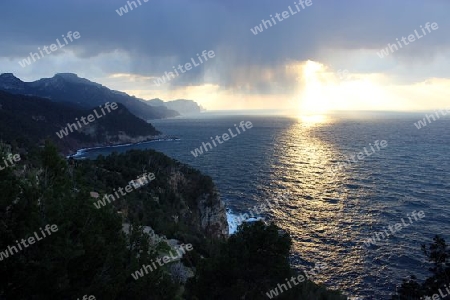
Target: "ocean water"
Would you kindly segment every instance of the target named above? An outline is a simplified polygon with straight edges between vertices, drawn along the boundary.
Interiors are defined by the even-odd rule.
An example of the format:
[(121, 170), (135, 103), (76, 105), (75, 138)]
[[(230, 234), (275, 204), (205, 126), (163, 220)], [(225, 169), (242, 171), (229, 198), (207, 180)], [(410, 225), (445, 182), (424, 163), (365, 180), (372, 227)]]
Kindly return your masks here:
[[(388, 299), (402, 279), (414, 274), (421, 278), (428, 275), (428, 265), (420, 250), (420, 243), (429, 243), (435, 234), (439, 234), (448, 240), (450, 208), (448, 196), (450, 191), (450, 119), (442, 117), (419, 130), (413, 124), (424, 116), (420, 114), (366, 114), (362, 117), (346, 115), (323, 118), (299, 118), (295, 117), (215, 114), (209, 113), (198, 117), (153, 121), (154, 126), (167, 135), (176, 136), (181, 140), (156, 142), (132, 146), (112, 148), (120, 152), (135, 148), (151, 148), (162, 152), (173, 158), (193, 166), (212, 177), (230, 211), (230, 220), (238, 214), (254, 212), (253, 206), (265, 202), (271, 203), (270, 209), (255, 215), (275, 222), (290, 233), (293, 239), (292, 264), (295, 268), (308, 270), (318, 262), (326, 263), (328, 267), (315, 277), (315, 281), (343, 291), (348, 295), (362, 299)], [(222, 135), (231, 129), (236, 135), (235, 125), (242, 121), (252, 121), (253, 127), (223, 143), (195, 158), (191, 152), (217, 135)], [(377, 245), (366, 246), (364, 241), (391, 225), (402, 222), (406, 224), (394, 235), (377, 240)], [(350, 155), (363, 151), (364, 146), (368, 152), (359, 159), (334, 172), (329, 169), (346, 161)], [(84, 157), (93, 157), (111, 152), (111, 147), (86, 153)], [(413, 211), (425, 213), (424, 218), (408, 218)], [(385, 148), (375, 146), (376, 140), (388, 142)]]

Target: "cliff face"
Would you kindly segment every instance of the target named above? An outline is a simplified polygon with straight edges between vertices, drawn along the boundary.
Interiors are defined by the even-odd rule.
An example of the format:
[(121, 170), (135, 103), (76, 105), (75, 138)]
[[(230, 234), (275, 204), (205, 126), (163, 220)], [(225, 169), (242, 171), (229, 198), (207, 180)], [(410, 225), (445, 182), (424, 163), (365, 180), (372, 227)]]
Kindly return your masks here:
[[(194, 177), (178, 170), (172, 173), (169, 183), (171, 188), (180, 199), (189, 209), (182, 211), (176, 216), (178, 217), (177, 221), (187, 222), (208, 237), (219, 238), (227, 238), (229, 230), (226, 215), (226, 210), (225, 205), (214, 187), (211, 187), (201, 182), (203, 178)], [(186, 201), (186, 192), (188, 187), (197, 185), (201, 184), (204, 190), (203, 193), (195, 195), (195, 201)], [(188, 195), (192, 193), (189, 190)]]
[(193, 243), (212, 238), (226, 238), (228, 234), (228, 226), (225, 206), (218, 193), (211, 178), (188, 166), (180, 163), (158, 152), (151, 150), (142, 151), (133, 150), (123, 154), (114, 154), (97, 161), (83, 161), (79, 163), (79, 167), (83, 168), (82, 173), (88, 173), (95, 169), (96, 185), (91, 188), (103, 195), (109, 192), (112, 188), (125, 187), (130, 181), (145, 172), (155, 173), (155, 180), (143, 187), (114, 202), (117, 209), (125, 209), (127, 213), (125, 224), (138, 219), (143, 226), (149, 226), (154, 229), (157, 234)]
[(200, 223), (201, 227), (207, 235), (215, 237), (220, 238), (228, 237), (229, 232), (229, 228), (226, 215), (226, 208), (224, 203), (216, 192), (215, 194), (203, 195), (198, 201), (198, 208), (200, 212)]

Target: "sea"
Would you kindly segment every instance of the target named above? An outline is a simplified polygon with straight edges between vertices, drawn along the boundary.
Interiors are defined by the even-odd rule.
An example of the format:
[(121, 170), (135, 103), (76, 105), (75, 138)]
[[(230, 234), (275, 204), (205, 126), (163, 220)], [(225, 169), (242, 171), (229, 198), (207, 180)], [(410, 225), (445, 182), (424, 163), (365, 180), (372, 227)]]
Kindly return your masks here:
[[(132, 149), (154, 149), (195, 168), (212, 177), (228, 209), (229, 224), (235, 224), (237, 216), (251, 212), (256, 215), (254, 207), (262, 203), (272, 203), (257, 215), (269, 222), (274, 222), (291, 234), (293, 242), (291, 264), (298, 270), (311, 270), (317, 262), (325, 263), (327, 267), (314, 277), (314, 281), (342, 291), (352, 299), (389, 299), (403, 279), (413, 275), (423, 279), (429, 276), (428, 263), (420, 248), (423, 243), (429, 244), (437, 233), (449, 241), (450, 217), (449, 195), (450, 189), (450, 117), (441, 115), (418, 130), (414, 124), (425, 117), (424, 113), (353, 112), (316, 116), (289, 116), (252, 112), (208, 112), (200, 115), (171, 119), (150, 121), (154, 126), (166, 135), (179, 138), (126, 146), (102, 148), (78, 153), (78, 157), (95, 158), (100, 154), (107, 155), (113, 151), (122, 152)], [(210, 137), (221, 136), (231, 130), (235, 136), (214, 146)], [(191, 153), (208, 141), (213, 147), (196, 156)], [(252, 127), (238, 134), (236, 128), (242, 122), (251, 122)], [(375, 237), (375, 244), (367, 245), (367, 239)], [(400, 222), (401, 227), (391, 227)]]

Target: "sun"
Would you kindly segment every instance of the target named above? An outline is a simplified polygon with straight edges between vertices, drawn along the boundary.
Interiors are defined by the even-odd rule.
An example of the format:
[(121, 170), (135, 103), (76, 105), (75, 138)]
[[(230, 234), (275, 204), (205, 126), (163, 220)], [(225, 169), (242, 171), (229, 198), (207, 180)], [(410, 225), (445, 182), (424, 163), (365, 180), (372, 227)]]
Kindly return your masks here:
[[(355, 73), (351, 73), (344, 78), (341, 77), (340, 72), (322, 63), (308, 60), (310, 61), (298, 62), (292, 68), (297, 78), (297, 89), (293, 97), (289, 100), (291, 107), (295, 109), (295, 114), (299, 119), (311, 121), (316, 120), (318, 124), (324, 118), (319, 116), (327, 116), (332, 119), (334, 112), (356, 110), (378, 110), (381, 105), (386, 106), (393, 106), (395, 102), (401, 102), (394, 99), (388, 89), (384, 86), (386, 83), (386, 77), (381, 74), (375, 73), (367, 74)], [(396, 105), (397, 108), (402, 106)]]
[(329, 110), (329, 100), (325, 93), (326, 85), (322, 82), (321, 73), (325, 73), (325, 66), (319, 63), (312, 61), (307, 61), (304, 66), (302, 72), (302, 82), (303, 88), (300, 94), (299, 114), (303, 116), (320, 115), (326, 114)]

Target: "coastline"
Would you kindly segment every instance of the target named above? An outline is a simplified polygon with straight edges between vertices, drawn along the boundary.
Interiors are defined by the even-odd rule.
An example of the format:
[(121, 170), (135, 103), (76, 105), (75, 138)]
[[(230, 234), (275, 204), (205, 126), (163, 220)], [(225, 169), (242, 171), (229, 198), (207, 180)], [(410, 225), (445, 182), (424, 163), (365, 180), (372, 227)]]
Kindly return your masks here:
[(78, 158), (81, 156), (86, 153), (97, 150), (102, 149), (131, 146), (138, 145), (155, 142), (162, 141), (176, 141), (181, 139), (177, 137), (167, 137), (163, 136), (158, 138), (153, 138), (148, 140), (135, 143), (111, 144), (113, 145), (104, 145), (93, 147), (82, 148), (78, 149), (75, 153), (67, 155), (66, 157), (67, 159), (71, 158), (76, 159), (85, 159), (83, 158)]

